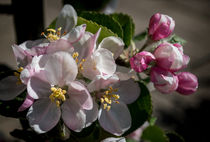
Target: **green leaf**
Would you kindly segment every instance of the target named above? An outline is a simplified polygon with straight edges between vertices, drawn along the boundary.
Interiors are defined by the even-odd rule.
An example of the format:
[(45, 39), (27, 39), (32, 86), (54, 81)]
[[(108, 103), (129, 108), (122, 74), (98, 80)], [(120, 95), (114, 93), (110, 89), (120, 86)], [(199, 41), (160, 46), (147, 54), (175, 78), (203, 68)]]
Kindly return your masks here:
[(119, 13), (113, 13), (115, 14), (111, 14), (111, 15), (115, 20), (119, 22), (122, 27), (123, 31), (123, 40), (127, 48), (131, 43), (131, 41), (133, 37), (135, 29), (135, 26), (132, 18), (129, 16), (125, 14)]
[(139, 83), (139, 85), (141, 89), (141, 93), (138, 99), (133, 103), (128, 105), (128, 109), (129, 108), (132, 120), (131, 128), (123, 135), (125, 136), (136, 130), (137, 128), (141, 127), (142, 124), (145, 124), (143, 123), (151, 118), (152, 110), (152, 105), (150, 93), (146, 86), (142, 83)]
[(178, 43), (182, 45), (183, 46), (187, 41), (180, 37), (174, 34), (170, 37), (169, 42), (170, 42), (174, 44), (174, 43)]
[(144, 140), (151, 142), (169, 142), (169, 141), (163, 130), (159, 128), (160, 127), (153, 125), (155, 126), (150, 126), (148, 127), (144, 130), (141, 138)]
[(126, 142), (138, 142), (132, 139), (126, 138)]
[(181, 136), (175, 132), (173, 131), (169, 131), (171, 132), (166, 132), (167, 137), (169, 138), (170, 142), (185, 142), (185, 141), (182, 136)]
[(146, 30), (140, 33), (135, 36), (134, 36), (133, 40), (136, 42), (137, 41), (142, 41), (143, 40), (147, 37), (148, 31)]
[(101, 28), (101, 32), (99, 38), (98, 37), (98, 42), (101, 42), (103, 38), (110, 36), (115, 36), (117, 37), (118, 35), (114, 33), (109, 29), (108, 28), (98, 24), (90, 20), (85, 19), (81, 17), (78, 17), (77, 25), (86, 24), (87, 26), (86, 31), (88, 31), (92, 33), (96, 33), (99, 29), (100, 28)]
[(88, 20), (90, 20), (97, 23), (98, 24), (108, 28), (109, 29), (113, 32), (117, 34), (119, 37), (123, 38), (123, 30), (120, 24), (114, 19), (109, 15), (101, 14), (103, 13), (91, 12), (84, 11), (77, 14), (79, 15), (79, 16)]

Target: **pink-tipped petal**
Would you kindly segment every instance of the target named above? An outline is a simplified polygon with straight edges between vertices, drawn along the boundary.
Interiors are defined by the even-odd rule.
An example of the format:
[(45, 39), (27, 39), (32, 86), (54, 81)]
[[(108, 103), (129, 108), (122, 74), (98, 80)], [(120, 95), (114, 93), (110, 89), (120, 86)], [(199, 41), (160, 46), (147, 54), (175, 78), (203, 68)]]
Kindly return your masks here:
[(19, 107), (18, 112), (20, 112), (26, 110), (28, 108), (33, 104), (34, 100), (33, 98), (28, 95), (27, 95), (22, 105)]
[(90, 35), (92, 36), (86, 41), (82, 47), (82, 50), (81, 50), (79, 58), (81, 59), (85, 59), (91, 55), (96, 49), (96, 47), (97, 41), (101, 31), (101, 27), (94, 35)]

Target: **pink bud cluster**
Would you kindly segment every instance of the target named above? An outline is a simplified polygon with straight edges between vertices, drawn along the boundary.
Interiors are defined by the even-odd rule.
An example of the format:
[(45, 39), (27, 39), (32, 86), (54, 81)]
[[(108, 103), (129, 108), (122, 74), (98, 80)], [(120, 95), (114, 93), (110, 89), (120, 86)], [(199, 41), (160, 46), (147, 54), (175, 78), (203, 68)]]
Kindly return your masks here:
[(158, 46), (155, 50), (153, 54), (149, 52), (144, 51), (137, 54), (130, 59), (130, 64), (132, 69), (139, 73), (144, 71), (148, 68), (152, 61), (155, 62), (155, 66), (152, 66), (150, 72), (150, 77), (152, 82), (153, 82), (156, 89), (163, 93), (171, 93), (174, 91), (176, 91), (184, 95), (188, 95), (194, 93), (197, 89), (198, 85), (198, 81), (196, 76), (189, 72), (183, 72), (177, 73), (177, 72), (186, 67), (189, 62), (190, 58), (186, 55), (183, 54), (183, 49), (181, 45), (177, 43), (176, 44), (164, 43)]
[[(198, 81), (196, 76), (189, 72), (179, 72), (186, 67), (190, 60), (189, 56), (185, 55), (183, 51), (183, 46), (178, 43), (173, 44), (166, 42), (158, 45), (154, 52), (152, 53), (145, 51), (135, 54), (130, 60), (130, 64), (132, 69), (139, 73), (150, 69), (150, 78), (154, 85), (156, 89), (163, 93), (172, 93), (174, 90), (184, 95), (188, 95), (193, 93), (197, 90), (198, 86)], [(150, 37), (154, 40), (159, 40), (168, 37), (173, 31), (175, 24), (174, 20), (171, 17), (157, 13), (152, 16), (150, 20), (149, 29), (149, 33)], [(150, 63), (154, 62), (155, 65)]]
[(197, 89), (198, 85), (198, 81), (196, 76), (191, 73), (187, 72), (185, 72), (175, 73), (186, 67), (189, 62), (190, 58), (186, 55), (184, 55), (182, 46), (178, 43), (174, 44), (167, 43), (163, 43), (158, 46), (155, 50), (153, 54), (149, 52), (144, 51), (137, 54), (130, 59), (131, 68), (135, 70), (135, 71), (139, 73), (144, 71), (144, 70), (148, 69), (149, 64), (153, 61), (157, 64), (151, 68), (150, 73), (150, 77), (152, 82), (153, 82), (156, 89), (163, 93), (171, 93), (174, 91), (176, 91), (182, 94), (187, 95), (194, 93)]

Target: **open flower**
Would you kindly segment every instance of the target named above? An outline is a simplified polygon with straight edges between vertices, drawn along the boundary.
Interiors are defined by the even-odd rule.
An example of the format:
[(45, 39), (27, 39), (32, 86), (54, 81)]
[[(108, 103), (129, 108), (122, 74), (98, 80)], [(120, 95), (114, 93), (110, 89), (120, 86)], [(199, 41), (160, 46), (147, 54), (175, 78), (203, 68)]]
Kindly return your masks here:
[[(102, 128), (111, 133), (118, 136), (121, 135), (130, 128), (131, 124), (131, 118), (130, 113), (126, 104), (129, 104), (135, 101), (138, 97), (140, 93), (140, 89), (137, 83), (136, 83), (131, 79), (123, 81), (120, 81), (118, 77), (114, 74), (112, 77), (106, 78), (98, 76), (88, 85), (88, 89), (92, 91), (89, 92), (95, 92), (95, 97), (97, 101), (100, 101), (101, 105), (99, 109), (95, 108), (92, 110), (86, 112), (88, 116), (89, 115), (91, 115), (87, 113), (92, 113), (92, 118), (94, 121), (95, 117), (93, 114), (97, 114), (97, 113), (93, 113), (95, 112), (93, 111), (98, 112), (98, 118), (100, 124)], [(93, 107), (97, 107), (99, 107), (97, 105)]]
[[(32, 76), (29, 80), (27, 85), (27, 89), (28, 93), (33, 99), (37, 99), (33, 105), (29, 109), (27, 116), (30, 125), (35, 131), (39, 133), (43, 133), (48, 131), (54, 127), (59, 121), (61, 115), (64, 122), (71, 130), (76, 131), (81, 131), (85, 127), (86, 117), (84, 110), (88, 110), (92, 109), (93, 105), (92, 99), (89, 93), (83, 84), (77, 81), (75, 81), (78, 71), (77, 65), (75, 61), (69, 53), (60, 51), (52, 54), (46, 55), (48, 60), (45, 60), (44, 70), (37, 73)], [(39, 61), (42, 62), (42, 60)]]
[(91, 80), (93, 80), (97, 74), (98, 75), (109, 77), (113, 75), (116, 69), (115, 59), (122, 53), (124, 44), (122, 40), (119, 38), (111, 36), (111, 37), (104, 38), (98, 46), (96, 44), (98, 37), (100, 33), (100, 28), (97, 33), (94, 35), (87, 33), (84, 36), (78, 43), (80, 43), (79, 47), (78, 48), (76, 44), (75, 47), (75, 51), (78, 51), (79, 57), (79, 61), (84, 60), (83, 66), (81, 72), (83, 76)]

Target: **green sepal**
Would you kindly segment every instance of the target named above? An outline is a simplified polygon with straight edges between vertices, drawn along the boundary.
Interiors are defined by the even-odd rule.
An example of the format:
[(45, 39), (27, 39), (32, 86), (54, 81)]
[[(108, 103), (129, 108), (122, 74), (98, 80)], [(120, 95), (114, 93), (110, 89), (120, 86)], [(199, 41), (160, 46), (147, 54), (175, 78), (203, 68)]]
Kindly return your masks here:
[(180, 37), (175, 34), (174, 34), (169, 38), (169, 42), (173, 44), (176, 43), (182, 44), (181, 45), (183, 46), (187, 41)]

